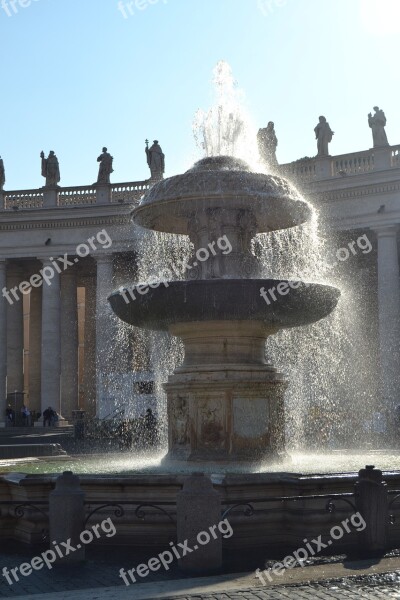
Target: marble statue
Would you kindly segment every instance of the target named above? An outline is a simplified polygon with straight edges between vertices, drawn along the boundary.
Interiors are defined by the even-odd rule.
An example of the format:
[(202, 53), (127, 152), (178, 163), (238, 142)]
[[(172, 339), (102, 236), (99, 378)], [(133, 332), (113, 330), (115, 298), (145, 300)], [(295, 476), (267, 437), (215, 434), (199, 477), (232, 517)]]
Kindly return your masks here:
[(5, 182), (5, 171), (3, 159), (2, 159), (0, 155), (0, 190), (2, 190)]
[(334, 134), (329, 125), (329, 124), (324, 116), (319, 116), (319, 122), (314, 129), (317, 141), (317, 156), (329, 156), (329, 151), (328, 146), (331, 141)]
[(100, 162), (97, 183), (100, 184), (110, 184), (110, 176), (113, 171), (113, 157), (107, 152), (107, 148), (103, 147), (101, 155), (97, 158), (97, 162)]
[(386, 119), (384, 112), (377, 106), (374, 107), (375, 114), (369, 113), (368, 116), (368, 122), (369, 126), (372, 130), (373, 140), (373, 147), (380, 147), (389, 145), (385, 131)]
[(54, 151), (50, 151), (48, 158), (46, 159), (43, 150), (40, 155), (42, 160), (42, 167), (41, 172), (42, 176), (46, 178), (46, 187), (57, 187), (60, 180), (60, 176), (59, 163)]
[(159, 144), (157, 139), (153, 141), (153, 144), (149, 149), (148, 144), (148, 140), (146, 140), (146, 146), (145, 150), (147, 157), (147, 163), (150, 169), (151, 173), (151, 180), (159, 180), (163, 179), (163, 175), (165, 170), (165, 157)]
[(278, 164), (276, 156), (276, 150), (278, 143), (274, 127), (274, 123), (270, 121), (266, 128), (260, 128), (257, 134), (257, 138), (259, 151), (260, 156), (265, 163), (272, 166)]

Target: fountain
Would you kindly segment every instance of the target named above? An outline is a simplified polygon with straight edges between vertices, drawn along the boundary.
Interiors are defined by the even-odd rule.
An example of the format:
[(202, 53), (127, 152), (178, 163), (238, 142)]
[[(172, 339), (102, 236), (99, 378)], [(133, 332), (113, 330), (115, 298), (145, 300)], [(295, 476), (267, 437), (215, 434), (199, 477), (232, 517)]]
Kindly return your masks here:
[[(341, 293), (331, 286), (301, 281), (269, 279), (261, 276), (262, 266), (251, 250), (254, 235), (300, 226), (311, 217), (311, 209), (294, 188), (282, 178), (253, 172), (244, 161), (226, 155), (203, 158), (185, 173), (159, 182), (149, 190), (133, 213), (135, 224), (156, 231), (188, 235), (193, 248), (189, 264), (190, 279), (137, 285), (121, 289), (110, 296), (109, 300), (114, 311), (123, 321), (137, 327), (165, 331), (184, 340), (185, 360), (169, 378), (164, 387), (167, 394), (169, 441), (167, 460), (217, 462), (277, 460), (285, 455), (284, 428), (284, 392), (287, 385), (283, 376), (265, 357), (265, 341), (281, 329), (308, 325), (326, 317), (335, 307)], [(225, 251), (216, 251), (222, 239)], [(271, 298), (266, 297), (266, 291), (272, 291)]]

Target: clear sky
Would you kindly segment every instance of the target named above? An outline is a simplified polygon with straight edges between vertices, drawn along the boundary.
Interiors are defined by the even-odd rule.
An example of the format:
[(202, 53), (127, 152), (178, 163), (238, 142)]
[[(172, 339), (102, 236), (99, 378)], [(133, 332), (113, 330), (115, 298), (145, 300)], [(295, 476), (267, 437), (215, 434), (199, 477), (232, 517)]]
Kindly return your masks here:
[(211, 72), (219, 59), (229, 62), (240, 87), (245, 91), (247, 108), (258, 128), (273, 120), (279, 140), (278, 159), (283, 162), (317, 154), (313, 130), (320, 114), (325, 115), (335, 133), (330, 149), (333, 155), (367, 149), (373, 144), (366, 114), (377, 104), (386, 112), (388, 140), (392, 144), (400, 143), (399, 62), (400, 0), (137, 0), (133, 2), (113, 0), (0, 0), (1, 91), (0, 152), (6, 167), (6, 190), (40, 187), (44, 182), (40, 174), (40, 151), (56, 150), (61, 166), (61, 186), (93, 184), (97, 177), (97, 157), (105, 144), (114, 157), (113, 182), (146, 179), (149, 175), (144, 152), (144, 140), (158, 138), (166, 156), (166, 177), (190, 167), (195, 149), (191, 128), (194, 111), (211, 106)]

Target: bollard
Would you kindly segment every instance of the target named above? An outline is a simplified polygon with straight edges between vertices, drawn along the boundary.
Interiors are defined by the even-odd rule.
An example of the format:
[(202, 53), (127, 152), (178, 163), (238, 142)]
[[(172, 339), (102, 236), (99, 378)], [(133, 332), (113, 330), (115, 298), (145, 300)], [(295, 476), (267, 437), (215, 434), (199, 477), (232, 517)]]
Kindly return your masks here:
[(363, 556), (370, 557), (374, 557), (383, 555), (387, 549), (388, 539), (388, 528), (389, 522), (387, 484), (382, 479), (382, 472), (371, 465), (369, 465), (359, 471), (359, 477), (355, 484), (355, 491), (356, 505), (357, 509), (361, 514), (366, 524), (365, 529), (359, 533), (359, 544), (360, 552)]
[[(222, 538), (217, 526), (221, 520), (221, 502), (219, 493), (214, 489), (211, 480), (202, 473), (194, 473), (185, 480), (182, 490), (177, 495), (177, 532), (178, 544), (184, 544), (187, 540), (187, 546), (193, 551), (188, 553), (178, 561), (179, 567), (183, 572), (193, 574), (205, 574), (217, 572), (222, 567)], [(181, 556), (183, 552), (179, 545)]]
[[(80, 539), (80, 535), (84, 529), (85, 514), (84, 505), (85, 493), (81, 490), (79, 477), (75, 475), (70, 471), (67, 471), (57, 478), (55, 489), (50, 493), (49, 498), (50, 543), (50, 548), (56, 555), (56, 549), (58, 554), (56, 558), (58, 562), (67, 563), (79, 563), (85, 561), (85, 548)], [(70, 545), (75, 548), (75, 551), (67, 550), (62, 542), (66, 543), (70, 539)], [(57, 546), (62, 554), (62, 559), (58, 553)]]

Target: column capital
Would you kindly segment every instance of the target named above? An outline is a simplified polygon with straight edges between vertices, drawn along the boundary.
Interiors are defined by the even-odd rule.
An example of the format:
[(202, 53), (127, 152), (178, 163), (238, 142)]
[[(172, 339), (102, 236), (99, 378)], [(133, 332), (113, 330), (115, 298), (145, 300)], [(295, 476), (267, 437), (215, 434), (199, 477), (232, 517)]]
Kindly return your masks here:
[(92, 255), (95, 259), (98, 264), (109, 264), (113, 259), (113, 254), (111, 253), (109, 254), (94, 254)]
[(400, 229), (399, 224), (390, 224), (392, 225), (382, 226), (373, 226), (372, 225), (371, 230), (375, 232), (378, 237), (396, 237), (399, 230)]

